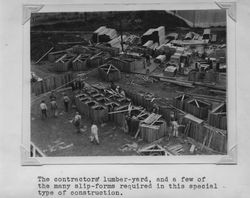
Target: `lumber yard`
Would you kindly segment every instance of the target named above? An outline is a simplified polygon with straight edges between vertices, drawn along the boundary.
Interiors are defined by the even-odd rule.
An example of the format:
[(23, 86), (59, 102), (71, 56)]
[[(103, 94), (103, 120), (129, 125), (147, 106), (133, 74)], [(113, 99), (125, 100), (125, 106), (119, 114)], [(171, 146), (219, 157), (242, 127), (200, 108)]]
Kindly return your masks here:
[[(31, 156), (128, 156), (161, 156), (184, 155), (204, 155), (227, 154), (227, 80), (226, 27), (194, 27), (184, 22), (178, 22), (176, 27), (169, 23), (154, 24), (150, 27), (142, 24), (144, 17), (134, 19), (135, 14), (131, 11), (131, 16), (117, 22), (99, 24), (83, 31), (77, 30), (57, 31), (56, 27), (52, 30), (40, 30), (41, 25), (40, 18), (31, 27)], [(140, 29), (129, 29), (125, 22), (132, 20)], [(97, 16), (89, 14), (84, 24), (91, 23)], [(177, 21), (182, 20), (176, 16), (170, 14), (165, 16)], [(101, 15), (105, 19), (115, 15), (108, 12)], [(42, 28), (47, 28), (45, 23)]]

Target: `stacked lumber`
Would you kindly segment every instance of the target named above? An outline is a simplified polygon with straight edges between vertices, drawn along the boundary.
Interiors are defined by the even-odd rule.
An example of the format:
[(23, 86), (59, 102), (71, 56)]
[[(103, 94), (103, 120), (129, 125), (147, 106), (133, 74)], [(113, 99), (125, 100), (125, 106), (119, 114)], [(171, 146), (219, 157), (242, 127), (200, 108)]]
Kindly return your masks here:
[(93, 42), (97, 43), (100, 42), (108, 42), (113, 39), (117, 37), (118, 36), (116, 30), (111, 28), (107, 28), (106, 26), (102, 26), (100, 27), (96, 30), (94, 32), (92, 38)]
[(121, 74), (119, 70), (114, 66), (111, 64), (105, 64), (101, 66), (98, 69), (100, 77), (104, 80), (110, 82), (114, 82), (119, 80), (120, 78), (121, 80)]
[(73, 71), (83, 71), (87, 70), (87, 64), (89, 59), (89, 55), (83, 55), (81, 54), (77, 56), (72, 62), (72, 67)]
[(149, 30), (145, 32), (141, 38), (142, 44), (145, 44), (147, 41), (152, 40), (153, 43), (157, 43), (156, 42), (160, 45), (162, 45), (165, 41), (165, 27), (163, 26), (159, 26), (161, 27), (155, 28), (156, 29), (150, 28)]
[(75, 57), (74, 55), (66, 54), (65, 54), (54, 62), (53, 67), (54, 71), (61, 72), (65, 72), (69, 70), (72, 65), (72, 62)]
[(180, 144), (176, 144), (178, 145), (169, 145), (164, 147), (167, 151), (173, 155), (180, 155), (183, 150), (184, 152), (183, 146)]

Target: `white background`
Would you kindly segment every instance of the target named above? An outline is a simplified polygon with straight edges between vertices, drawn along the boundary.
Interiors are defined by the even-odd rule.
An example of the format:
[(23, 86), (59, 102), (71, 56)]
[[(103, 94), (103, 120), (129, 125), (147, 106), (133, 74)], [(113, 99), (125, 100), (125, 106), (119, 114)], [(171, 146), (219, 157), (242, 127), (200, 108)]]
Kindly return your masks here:
[[(94, 165), (89, 166), (85, 165), (52, 165), (36, 167), (32, 166), (22, 167), (20, 161), (21, 128), (22, 124), (21, 118), (22, 110), (22, 38), (22, 4), (28, 2), (23, 0), (17, 1), (1, 1), (0, 6), (0, 44), (1, 48), (0, 55), (1, 74), (0, 83), (1, 90), (0, 105), (0, 131), (1, 136), (0, 153), (0, 197), (8, 198), (9, 197), (36, 197), (36, 179), (38, 175), (49, 176), (95, 176), (99, 175), (122, 176), (130, 176), (130, 175), (159, 177), (162, 176), (206, 176), (210, 182), (213, 181), (217, 182), (221, 190), (215, 191), (148, 191), (139, 194), (127, 193), (128, 197), (214, 197), (245, 198), (250, 196), (250, 170), (249, 172), (250, 132), (250, 107), (249, 103), (250, 99), (250, 80), (249, 76), (250, 58), (250, 5), (247, 1), (239, 0), (237, 6), (236, 42), (237, 80), (237, 129), (238, 137), (237, 141), (238, 145), (238, 165), (129, 165), (126, 166)], [(68, 1), (64, 0), (60, 3), (83, 3), (83, 1)], [(46, 3), (49, 1), (33, 1), (33, 3)], [(125, 1), (134, 3), (139, 1)], [(94, 2), (88, 0), (89, 4)], [(123, 1), (113, 1), (117, 3)]]

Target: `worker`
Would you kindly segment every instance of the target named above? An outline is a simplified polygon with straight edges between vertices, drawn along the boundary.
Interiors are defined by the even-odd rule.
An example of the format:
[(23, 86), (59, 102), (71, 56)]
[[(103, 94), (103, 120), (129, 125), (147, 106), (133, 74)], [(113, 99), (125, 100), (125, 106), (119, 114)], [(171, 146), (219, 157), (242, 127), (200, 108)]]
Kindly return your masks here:
[(83, 79), (81, 79), (80, 82), (80, 88), (83, 89), (85, 88), (85, 83)]
[(178, 131), (179, 125), (177, 121), (173, 121), (171, 122), (172, 126), (172, 131), (173, 137), (178, 137), (179, 133), (178, 135)]
[(100, 144), (98, 136), (98, 129), (97, 125), (93, 122), (91, 127), (91, 131), (90, 140), (91, 142), (99, 145)]
[(176, 121), (175, 114), (172, 110), (170, 113), (170, 119), (171, 123), (172, 121)]
[(57, 117), (57, 107), (58, 109), (57, 104), (55, 99), (52, 99), (51, 103), (50, 101), (52, 115), (55, 117)]
[(147, 66), (148, 65), (150, 65), (150, 55), (146, 54), (145, 58), (146, 57)]
[(69, 106), (70, 98), (66, 95), (68, 94), (63, 93), (63, 98), (65, 110), (65, 112), (68, 112), (69, 108)]
[(152, 113), (159, 114), (159, 106), (155, 103), (154, 102), (153, 107)]
[(71, 85), (73, 92), (76, 88), (76, 81), (75, 80), (71, 82)]
[(181, 61), (180, 68), (180, 73), (183, 74), (184, 72), (184, 65), (186, 65), (182, 62)]
[(50, 97), (50, 101), (56, 100), (56, 98), (55, 91), (51, 91)]
[(47, 105), (46, 105), (44, 100), (42, 100), (40, 104), (41, 114), (41, 118), (43, 119), (47, 118)]
[(115, 90), (117, 93), (120, 93), (120, 87), (118, 85)]
[(128, 133), (129, 132), (128, 121), (127, 115), (124, 120), (123, 129), (124, 133)]
[(123, 97), (127, 96), (125, 95), (125, 91), (123, 90), (121, 90), (120, 93)]
[(80, 133), (81, 119), (81, 115), (78, 113), (80, 112), (76, 112), (75, 116), (73, 120), (73, 123), (76, 128), (77, 131), (75, 132)]
[(114, 90), (116, 89), (116, 86), (112, 80), (111, 83), (110, 88)]

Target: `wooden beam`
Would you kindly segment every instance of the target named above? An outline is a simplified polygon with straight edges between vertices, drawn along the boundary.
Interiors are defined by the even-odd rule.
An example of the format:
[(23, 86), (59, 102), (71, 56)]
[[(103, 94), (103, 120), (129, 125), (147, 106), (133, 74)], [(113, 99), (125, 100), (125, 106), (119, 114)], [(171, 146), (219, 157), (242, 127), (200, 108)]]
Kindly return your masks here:
[(183, 100), (185, 95), (184, 93), (181, 99), (182, 102)]
[(162, 115), (160, 115), (157, 117), (158, 118), (154, 120), (150, 125), (152, 125), (160, 119)]
[(107, 73), (108, 76), (110, 70), (112, 66), (110, 63)]
[[(63, 60), (67, 55), (68, 54), (64, 54), (64, 55), (55, 61), (56, 63), (60, 61), (63, 61)], [(63, 62), (63, 63), (64, 63), (65, 62)]]
[(39, 63), (42, 59), (54, 49), (54, 47), (51, 47), (42, 57), (35, 62), (35, 64)]
[(81, 54), (77, 56), (73, 61), (73, 63), (77, 61), (81, 56)]
[(200, 108), (200, 107), (196, 99), (194, 100), (198, 108)]

